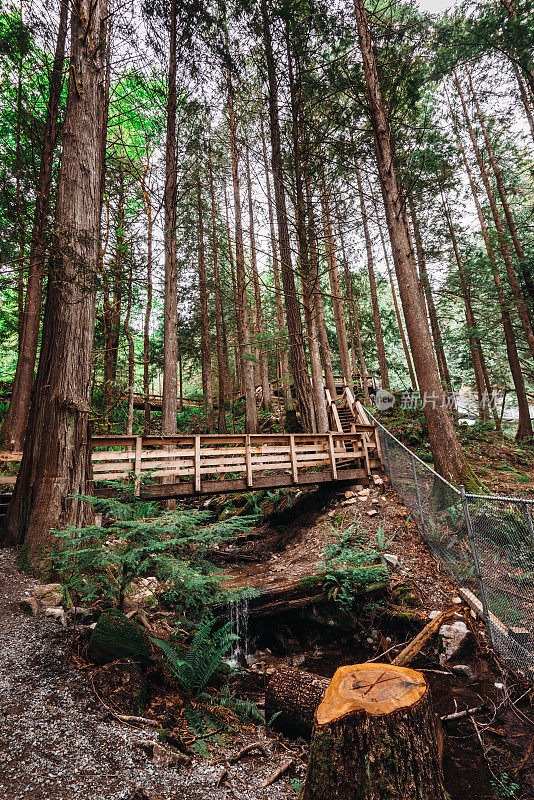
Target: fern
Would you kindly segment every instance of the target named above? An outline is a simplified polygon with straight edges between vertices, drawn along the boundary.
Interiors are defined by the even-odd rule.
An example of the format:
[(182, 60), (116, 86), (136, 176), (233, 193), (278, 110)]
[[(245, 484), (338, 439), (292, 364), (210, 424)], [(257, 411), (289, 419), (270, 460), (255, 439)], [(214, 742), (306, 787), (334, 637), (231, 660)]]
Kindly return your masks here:
[(224, 657), (228, 652), (232, 642), (236, 637), (231, 632), (232, 623), (230, 622), (215, 630), (216, 621), (210, 620), (199, 627), (195, 633), (191, 644), (183, 655), (179, 655), (178, 650), (170, 643), (153, 637), (154, 644), (159, 647), (166, 657), (168, 665), (183, 689), (192, 694), (200, 692), (206, 687), (220, 666)]

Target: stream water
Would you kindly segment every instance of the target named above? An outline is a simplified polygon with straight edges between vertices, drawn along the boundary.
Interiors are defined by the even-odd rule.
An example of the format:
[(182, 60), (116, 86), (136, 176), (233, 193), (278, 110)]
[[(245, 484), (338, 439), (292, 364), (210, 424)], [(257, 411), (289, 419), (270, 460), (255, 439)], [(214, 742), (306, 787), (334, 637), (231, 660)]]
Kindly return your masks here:
[(227, 662), (230, 666), (237, 667), (243, 667), (247, 665), (248, 645), (249, 609), (248, 599), (244, 598), (228, 603), (228, 618), (231, 623), (231, 633), (236, 637), (232, 642), (230, 653)]

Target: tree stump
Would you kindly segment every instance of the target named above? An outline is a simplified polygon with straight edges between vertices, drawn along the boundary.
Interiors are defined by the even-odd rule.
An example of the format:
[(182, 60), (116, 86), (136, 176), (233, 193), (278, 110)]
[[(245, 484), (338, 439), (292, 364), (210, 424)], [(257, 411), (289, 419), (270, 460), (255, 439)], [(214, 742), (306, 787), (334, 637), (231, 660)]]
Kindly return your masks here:
[(298, 669), (280, 666), (271, 677), (266, 688), (265, 705), (265, 714), (267, 722), (276, 715), (272, 727), (282, 732), (288, 736), (310, 738), (312, 732), (315, 714), (329, 684), (329, 680)]
[(445, 800), (439, 735), (428, 685), (423, 674), (411, 669), (388, 664), (369, 663), (342, 667), (337, 670), (316, 713), (307, 774), (300, 800)]

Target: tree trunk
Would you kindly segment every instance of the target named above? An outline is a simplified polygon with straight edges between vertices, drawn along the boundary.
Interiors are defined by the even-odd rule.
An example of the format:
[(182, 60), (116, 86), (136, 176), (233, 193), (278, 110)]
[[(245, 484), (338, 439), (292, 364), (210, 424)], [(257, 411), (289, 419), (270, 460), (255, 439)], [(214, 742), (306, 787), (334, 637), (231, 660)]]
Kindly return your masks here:
[(177, 57), (177, 0), (171, 0), (170, 11), (170, 33), (166, 139), (164, 205), (164, 239), (165, 261), (163, 387), (161, 427), (163, 435), (172, 435), (177, 433), (177, 376), (178, 342), (177, 255), (176, 233), (177, 215), (176, 207), (177, 197), (176, 114), (177, 110), (177, 85), (176, 81)]
[[(259, 112), (264, 166), (266, 182), (267, 203), (268, 209), (272, 261), (278, 329), (279, 334), (286, 331), (286, 324), (280, 280), (280, 271), (277, 250), (277, 244), (268, 163), (263, 116), (260, 103)], [(289, 410), (293, 410), (293, 400), (291, 392), (289, 372), (289, 362), (287, 348), (283, 346), (279, 361), (285, 408)]]
[(389, 378), (382, 329), (375, 274), (371, 239), (369, 231), (367, 212), (359, 167), (356, 162), (355, 169), (360, 199), (360, 205), (362, 222), (366, 246), (370, 291), (378, 358), (379, 369), (380, 373), (382, 388), (386, 390), (390, 390)]
[(151, 427), (150, 384), (149, 370), (150, 354), (150, 322), (153, 298), (152, 267), (153, 225), (151, 197), (145, 182), (149, 169), (149, 163), (147, 157), (147, 165), (143, 175), (140, 179), (142, 192), (145, 204), (147, 216), (147, 280), (146, 284), (147, 290), (146, 309), (145, 309), (143, 333), (143, 382), (144, 404), (144, 435), (150, 435)]
[(457, 75), (454, 72), (454, 80), (461, 103), (467, 127), (488, 199), (498, 238), (500, 248), (505, 265), (508, 278), (518, 315), (521, 321), (531, 353), (534, 357), (534, 335), (527, 310), (520, 291), (507, 242), (504, 228), (495, 197), (484, 163), (469, 116), (462, 89)]
[(306, 212), (301, 165), (303, 104), (301, 73), (297, 54), (294, 55), (296, 75), (293, 69), (293, 58), (290, 45), (289, 30), (286, 26), (287, 47), (292, 115), (292, 131), (295, 183), (295, 206), (296, 228), (303, 295), (303, 303), (308, 336), (309, 356), (316, 426), (318, 432), (323, 433), (329, 431), (329, 425), (319, 346), (314, 298), (314, 278), (310, 264), (309, 251), (306, 226)]
[(280, 128), (278, 106), (278, 88), (267, 3), (267, 0), (261, 0), (261, 9), (264, 49), (267, 68), (269, 92), (268, 97), (270, 124), (273, 174), (278, 228), (282, 282), (284, 293), (289, 339), (290, 360), (298, 407), (301, 417), (301, 423), (305, 431), (313, 430), (313, 412), (311, 402), (311, 385), (306, 362), (302, 322), (291, 258), (291, 251), (284, 185), (284, 173), (282, 160)]
[(223, 323), (221, 303), (220, 283), (216, 215), (216, 205), (212, 162), (211, 141), (208, 146), (208, 162), (212, 225), (212, 251), (215, 311), (216, 342), (218, 377), (218, 433), (227, 433), (225, 404), (230, 392), (230, 387), (228, 381), (229, 376), (225, 359), (225, 344), (223, 340)]
[(453, 391), (452, 383), (445, 354), (441, 332), (438, 317), (426, 264), (426, 259), (420, 229), (419, 223), (413, 199), (409, 197), (408, 202), (414, 235), (418, 265), (421, 282), (426, 300), (438, 366), (443, 386), (447, 388), (449, 392)]
[(256, 253), (256, 243), (254, 225), (254, 214), (252, 194), (252, 187), (248, 144), (245, 144), (245, 155), (249, 220), (249, 227), (251, 268), (254, 294), (256, 318), (256, 333), (260, 340), (258, 347), (260, 376), (264, 407), (269, 411), (272, 405), (268, 369), (268, 358), (263, 340), (264, 329), (262, 303)]
[(265, 716), (267, 721), (275, 717), (272, 727), (290, 737), (296, 738), (301, 737), (309, 739), (312, 733), (315, 714), (329, 684), (329, 679), (300, 670), (280, 665), (269, 679), (265, 695)]
[(104, 154), (102, 149), (105, 96), (105, 64), (107, 5), (105, 0), (78, 0), (73, 6), (71, 16), (71, 63), (63, 137), (63, 150), (58, 186), (57, 209), (43, 326), (43, 332), (35, 395), (32, 403), (23, 457), (12, 500), (4, 520), (3, 544), (27, 544), (30, 556), (35, 557), (53, 544), (52, 530), (69, 526), (82, 527), (90, 516), (90, 508), (85, 501), (72, 497), (91, 493), (90, 396), (97, 274), (99, 259), (101, 199), (100, 188)]
[(135, 345), (130, 323), (131, 319), (132, 301), (133, 265), (130, 257), (130, 264), (128, 286), (127, 307), (124, 324), (124, 328), (128, 344), (128, 377), (127, 400), (127, 418), (126, 433), (131, 436), (133, 432), (134, 404), (135, 376)]
[(517, 349), (517, 345), (508, 305), (492, 245), (477, 191), (461, 139), (457, 130), (456, 131), (460, 150), (468, 178), (482, 233), (488, 258), (493, 276), (501, 312), (501, 316), (509, 364), (518, 404), (519, 422), (516, 437), (516, 441), (527, 441), (532, 439), (534, 435), (524, 380)]
[(413, 390), (417, 392), (417, 382), (410, 352), (405, 332), (394, 283), (391, 267), (379, 214), (377, 201), (373, 191), (371, 191), (372, 198), (375, 212), (376, 220), (389, 279), (392, 296), (397, 322), (410, 377), (411, 385)]
[(60, 0), (60, 17), (53, 64), (49, 82), (49, 94), (42, 143), (41, 159), (36, 190), (36, 200), (31, 239), (25, 300), (17, 364), (9, 407), (0, 431), (0, 449), (22, 451), (29, 412), (37, 352), (42, 293), (47, 243), (47, 227), (52, 177), (54, 149), (56, 144), (58, 111), (61, 95), (65, 45), (68, 17), (68, 0)]
[(440, 753), (439, 734), (428, 685), (422, 673), (408, 668), (376, 663), (341, 667), (335, 674), (316, 713), (305, 782), (301, 795), (302, 800), (347, 800), (352, 797), (367, 800), (422, 800), (445, 800), (447, 795), (444, 787)]
[(331, 354), (326, 326), (320, 283), (319, 268), (319, 259), (314, 209), (308, 169), (305, 163), (304, 174), (304, 180), (306, 192), (306, 199), (308, 226), (307, 235), (310, 251), (311, 279), (313, 283), (313, 292), (320, 346), (326, 386), (334, 400), (336, 396), (336, 391)]
[(347, 340), (345, 319), (337, 266), (336, 249), (333, 234), (329, 199), (323, 167), (321, 167), (321, 202), (326, 252), (334, 315), (343, 381), (346, 386), (352, 386), (352, 373)]
[(518, 85), (520, 95), (525, 111), (533, 140), (534, 140), (534, 116), (533, 111), (528, 94), (527, 88), (526, 88), (522, 78), (520, 72), (515, 63), (513, 65), (513, 69)]
[(363, 394), (365, 401), (370, 402), (367, 380), (367, 372), (365, 362), (363, 346), (359, 321), (359, 316), (355, 301), (352, 280), (348, 265), (345, 248), (344, 239), (341, 227), (341, 222), (339, 219), (339, 235), (342, 253), (346, 290), (349, 303), (349, 317), (353, 326), (352, 340), (354, 349), (354, 334), (356, 337), (358, 356), (358, 360), (362, 394)]
[(228, 108), (234, 200), (235, 234), (236, 285), (237, 291), (235, 296), (236, 306), (236, 316), (240, 359), (241, 375), (245, 396), (245, 430), (248, 434), (257, 432), (258, 424), (254, 375), (254, 367), (250, 342), (249, 322), (247, 304), (246, 279), (241, 210), (240, 184), (239, 175), (236, 124), (234, 109), (234, 95), (231, 74), (227, 69)]
[(201, 337), (201, 359), (202, 385), (208, 433), (213, 430), (213, 396), (210, 339), (208, 308), (208, 297), (204, 241), (204, 230), (200, 171), (198, 167), (197, 182), (198, 237), (198, 263), (199, 285), (200, 313)]
[(490, 382), (480, 336), (478, 332), (476, 320), (471, 301), (471, 297), (464, 271), (461, 257), (448, 204), (442, 191), (442, 201), (445, 217), (449, 231), (459, 274), (462, 294), (464, 301), (467, 327), (475, 379), (479, 401), (479, 417), (483, 422), (490, 418), (485, 400), (486, 396), (491, 408), (497, 430), (501, 430), (500, 418), (493, 402), (493, 390)]
[(451, 416), (443, 406), (443, 394), (417, 274), (413, 249), (410, 245), (408, 221), (405, 204), (398, 185), (395, 164), (395, 154), (391, 139), (387, 109), (382, 94), (363, 0), (354, 0), (361, 52), (370, 105), (370, 112), (378, 169), (395, 266), (413, 359), (420, 390), (427, 393), (424, 411), (429, 433), (430, 444), (436, 470), (449, 481), (473, 486), (478, 484), (475, 477), (464, 460)]
[[(497, 161), (484, 119), (473, 84), (471, 74), (466, 65), (465, 69), (470, 89), (480, 126), (482, 131), (487, 153), (493, 172), (499, 196), (520, 268), (524, 279), (526, 288), (531, 300), (534, 300), (534, 284), (528, 267), (525, 263), (525, 255), (511, 208), (509, 203), (500, 168)], [(530, 317), (531, 326), (532, 321)]]

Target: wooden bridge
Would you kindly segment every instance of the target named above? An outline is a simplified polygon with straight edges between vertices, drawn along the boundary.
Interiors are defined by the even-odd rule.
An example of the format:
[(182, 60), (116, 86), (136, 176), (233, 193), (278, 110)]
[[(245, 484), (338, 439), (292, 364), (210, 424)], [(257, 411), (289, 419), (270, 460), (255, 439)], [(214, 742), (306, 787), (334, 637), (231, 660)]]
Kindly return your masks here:
[[(376, 426), (370, 424), (364, 408), (354, 397), (350, 388), (343, 386), (343, 392), (333, 399), (327, 389), (326, 396), (331, 432), (324, 434), (246, 434), (158, 436), (92, 436), (92, 462), (94, 489), (98, 495), (110, 482), (133, 485), (135, 495), (145, 498), (160, 499), (184, 496), (347, 481), (367, 484), (382, 466), (380, 443)], [(14, 485), (22, 454), (0, 452), (0, 485)], [(5, 494), (0, 500), (0, 517), (7, 500)]]
[[(154, 436), (95, 436), (92, 440), (93, 481), (96, 493), (109, 481), (133, 484), (135, 495), (145, 498), (168, 498), (191, 495), (253, 490), (276, 487), (307, 485), (341, 481), (368, 483), (381, 466), (380, 447), (376, 429), (369, 425), (354, 425), (351, 433), (305, 434)], [(0, 476), (0, 483), (14, 484), (16, 476)], [(9, 454), (10, 462), (20, 459), (20, 454)], [(0, 454), (4, 461), (7, 454)]]

